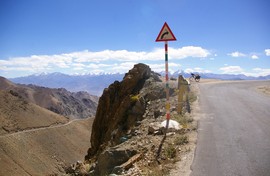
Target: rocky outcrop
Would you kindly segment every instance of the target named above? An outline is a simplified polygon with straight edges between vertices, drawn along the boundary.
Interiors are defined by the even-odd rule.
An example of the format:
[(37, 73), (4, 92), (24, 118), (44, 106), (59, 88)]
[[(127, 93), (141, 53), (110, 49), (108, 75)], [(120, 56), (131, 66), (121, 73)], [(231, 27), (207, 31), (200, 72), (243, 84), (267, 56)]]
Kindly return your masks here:
[[(169, 84), (170, 90), (170, 112), (172, 118), (169, 122), (169, 129), (165, 130), (166, 120), (166, 110), (165, 105), (166, 101), (165, 88), (166, 86), (164, 79), (157, 74), (151, 71), (149, 67), (143, 64), (136, 64), (134, 68), (127, 73), (121, 82), (116, 81), (105, 90), (99, 101), (96, 117), (92, 127), (91, 144), (82, 167), (69, 167), (67, 173), (74, 175), (84, 175), (84, 170), (89, 175), (113, 175), (117, 174), (124, 175), (146, 175), (152, 172), (145, 171), (149, 168), (156, 170), (157, 163), (161, 163), (166, 162), (175, 157), (177, 152), (183, 152), (179, 145), (183, 145), (186, 141), (182, 142), (184, 137), (182, 135), (194, 127), (187, 125), (188, 121), (184, 116), (177, 114), (177, 97), (178, 93), (176, 80), (170, 80)], [(166, 142), (164, 139), (163, 134), (167, 134)], [(162, 173), (155, 172), (154, 175)], [(161, 171), (162, 167), (157, 170)]]
[[(123, 141), (123, 137), (130, 131), (133, 126), (137, 125), (139, 121), (141, 121), (145, 112), (146, 106), (146, 102), (153, 99), (160, 98), (164, 93), (164, 87), (160, 85), (161, 81), (156, 73), (152, 72), (148, 65), (142, 64), (138, 64), (126, 74), (121, 82), (116, 81), (103, 91), (103, 95), (100, 97), (95, 120), (92, 127), (91, 140), (91, 147), (88, 151), (86, 158), (87, 159), (106, 148), (106, 146), (115, 146)], [(147, 89), (144, 87), (148, 87)]]

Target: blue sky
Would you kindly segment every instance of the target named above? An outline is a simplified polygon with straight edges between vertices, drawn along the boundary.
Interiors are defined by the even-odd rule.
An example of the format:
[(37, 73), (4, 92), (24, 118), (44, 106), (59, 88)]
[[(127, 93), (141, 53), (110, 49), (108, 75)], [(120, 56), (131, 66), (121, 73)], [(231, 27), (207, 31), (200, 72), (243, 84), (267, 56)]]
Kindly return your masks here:
[(153, 70), (158, 71), (164, 70), (164, 42), (155, 42), (158, 33), (166, 20), (178, 41), (169, 42), (169, 71), (180, 70), (219, 73), (242, 74), (257, 76), (270, 75), (270, 2), (266, 0), (169, 0), (74, 0), (0, 0), (0, 75), (8, 78), (22, 76), (44, 72), (61, 72), (69, 74), (77, 74), (106, 72), (111, 73), (128, 71), (136, 63), (142, 62), (150, 65)]

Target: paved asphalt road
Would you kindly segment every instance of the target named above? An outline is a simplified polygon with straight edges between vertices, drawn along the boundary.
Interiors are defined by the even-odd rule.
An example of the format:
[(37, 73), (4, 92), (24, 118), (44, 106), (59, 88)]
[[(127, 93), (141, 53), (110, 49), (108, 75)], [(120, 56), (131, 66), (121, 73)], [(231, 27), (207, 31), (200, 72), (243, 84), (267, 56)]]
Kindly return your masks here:
[(256, 86), (266, 85), (270, 86), (270, 81), (242, 81), (238, 82), (212, 83), (199, 83), (200, 93), (199, 100), (201, 117), (198, 130), (198, 141), (194, 159), (192, 166), (192, 176), (270, 176), (270, 96), (265, 95), (256, 91)]

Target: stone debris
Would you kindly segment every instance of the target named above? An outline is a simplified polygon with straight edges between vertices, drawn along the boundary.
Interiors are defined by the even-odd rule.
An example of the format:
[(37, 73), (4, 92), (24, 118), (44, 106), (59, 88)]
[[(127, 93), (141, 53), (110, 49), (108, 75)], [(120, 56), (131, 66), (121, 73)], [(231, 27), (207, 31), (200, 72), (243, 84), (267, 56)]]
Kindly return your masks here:
[(121, 174), (122, 172), (131, 168), (135, 162), (136, 162), (142, 158), (142, 154), (140, 153), (138, 154), (137, 154), (132, 157), (126, 162), (123, 164), (119, 166), (116, 166), (112, 172), (113, 173), (117, 174)]

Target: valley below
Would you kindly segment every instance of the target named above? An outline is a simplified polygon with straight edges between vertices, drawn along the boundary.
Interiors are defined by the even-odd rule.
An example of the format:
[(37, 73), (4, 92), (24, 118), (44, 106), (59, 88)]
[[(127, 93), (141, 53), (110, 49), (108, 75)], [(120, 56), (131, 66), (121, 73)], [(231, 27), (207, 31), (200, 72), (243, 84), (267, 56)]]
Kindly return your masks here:
[(0, 136), (0, 175), (58, 175), (65, 172), (64, 167), (76, 162), (78, 160), (84, 160), (85, 153), (90, 145), (91, 128), (94, 117), (89, 117), (91, 118), (74, 120), (66, 124), (40, 128), (12, 133)]

